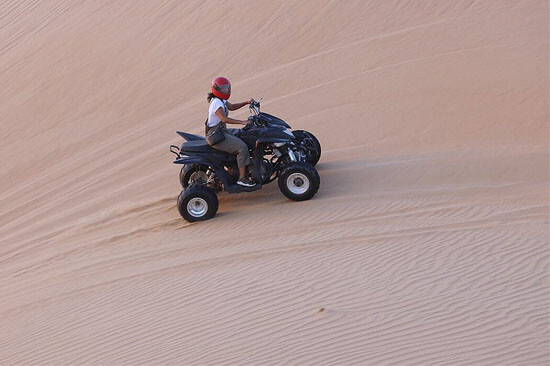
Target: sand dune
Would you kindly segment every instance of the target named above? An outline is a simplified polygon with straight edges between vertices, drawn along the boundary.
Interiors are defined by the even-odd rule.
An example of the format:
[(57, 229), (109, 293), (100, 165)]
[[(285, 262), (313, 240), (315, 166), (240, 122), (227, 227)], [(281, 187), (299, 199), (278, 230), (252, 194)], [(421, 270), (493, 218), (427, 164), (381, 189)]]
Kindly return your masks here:
[[(85, 2), (59, 1), (6, 1), (0, 4), (0, 155), (0, 265), (1, 365), (259, 364), (364, 365), (540, 365), (549, 363), (549, 262), (548, 3), (544, 1), (404, 1), (218, 2), (184, 1)], [(180, 218), (175, 204), (180, 188), (168, 145), (180, 142), (175, 130), (202, 133), (209, 80), (222, 73), (233, 81), (233, 101), (263, 96), (263, 110), (282, 117), (294, 127), (314, 132), (325, 149), (320, 163), (321, 189), (313, 200), (302, 202), (287, 201), (273, 184), (252, 194), (221, 195), (218, 215), (210, 221), (190, 225)]]

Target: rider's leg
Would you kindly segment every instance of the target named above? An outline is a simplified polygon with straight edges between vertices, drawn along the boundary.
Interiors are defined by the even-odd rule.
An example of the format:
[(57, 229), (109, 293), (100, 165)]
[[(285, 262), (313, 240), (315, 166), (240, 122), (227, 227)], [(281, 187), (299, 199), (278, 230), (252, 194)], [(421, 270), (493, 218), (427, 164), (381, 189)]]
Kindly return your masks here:
[(246, 173), (246, 166), (242, 167), (239, 167), (239, 179), (241, 179), (245, 177)]
[(246, 166), (250, 164), (250, 160), (248, 148), (246, 144), (242, 140), (237, 137), (233, 136), (232, 134), (224, 133), (225, 139), (219, 143), (213, 146), (215, 149), (237, 155), (237, 162), (239, 169), (239, 179), (246, 177)]
[[(240, 166), (239, 164), (239, 179), (241, 179), (245, 177), (247, 172), (247, 166)], [(226, 132), (236, 137), (235, 135), (241, 131), (240, 129), (232, 128), (228, 128), (227, 127)], [(246, 146), (246, 153), (244, 154), (248, 154), (248, 149)]]

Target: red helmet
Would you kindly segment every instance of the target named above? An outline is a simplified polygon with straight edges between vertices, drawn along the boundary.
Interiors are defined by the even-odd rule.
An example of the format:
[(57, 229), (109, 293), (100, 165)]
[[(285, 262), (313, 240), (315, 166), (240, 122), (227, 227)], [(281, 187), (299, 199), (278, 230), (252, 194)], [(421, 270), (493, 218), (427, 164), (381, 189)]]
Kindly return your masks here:
[(212, 94), (221, 99), (226, 100), (230, 97), (231, 91), (231, 85), (228, 79), (224, 77), (216, 77), (213, 81), (212, 80), (211, 87)]

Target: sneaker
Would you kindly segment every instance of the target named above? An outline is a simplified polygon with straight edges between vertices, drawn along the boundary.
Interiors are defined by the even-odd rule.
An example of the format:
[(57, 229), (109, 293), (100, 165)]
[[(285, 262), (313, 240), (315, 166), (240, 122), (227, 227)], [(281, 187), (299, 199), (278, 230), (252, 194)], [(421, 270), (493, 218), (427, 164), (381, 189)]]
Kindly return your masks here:
[(237, 182), (237, 184), (245, 187), (252, 187), (256, 185), (257, 184), (251, 181), (246, 177), (243, 178), (239, 179)]

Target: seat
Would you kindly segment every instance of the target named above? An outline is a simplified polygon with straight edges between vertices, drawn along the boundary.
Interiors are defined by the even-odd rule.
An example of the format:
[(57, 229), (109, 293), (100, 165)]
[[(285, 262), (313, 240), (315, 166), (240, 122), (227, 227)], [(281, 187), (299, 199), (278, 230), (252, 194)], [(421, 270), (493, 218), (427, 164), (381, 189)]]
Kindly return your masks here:
[(180, 152), (199, 153), (219, 152), (218, 151), (214, 149), (207, 144), (206, 140), (196, 140), (192, 141), (189, 141), (182, 144)]

